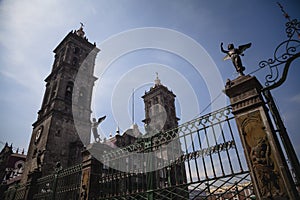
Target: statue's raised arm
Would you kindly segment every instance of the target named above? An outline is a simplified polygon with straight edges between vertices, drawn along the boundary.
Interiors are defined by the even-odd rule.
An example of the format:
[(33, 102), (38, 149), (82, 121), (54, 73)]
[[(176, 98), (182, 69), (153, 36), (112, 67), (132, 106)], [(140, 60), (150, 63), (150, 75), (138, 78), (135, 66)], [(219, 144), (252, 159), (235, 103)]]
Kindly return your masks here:
[(224, 50), (223, 45), (223, 41), (220, 46), (221, 48), (221, 50), (222, 52), (227, 54), (229, 51)]
[(237, 48), (235, 48), (233, 44), (229, 44), (228, 46), (228, 50), (224, 50), (223, 45), (223, 43), (221, 43), (221, 50), (222, 52), (227, 54), (224, 58), (224, 60), (231, 59), (234, 66), (235, 66), (236, 70), (240, 75), (244, 75), (243, 70), (244, 72), (245, 68), (242, 64), (242, 62), (240, 56), (244, 56), (243, 52), (248, 48), (251, 47), (251, 43), (245, 44), (246, 45), (241, 45)]

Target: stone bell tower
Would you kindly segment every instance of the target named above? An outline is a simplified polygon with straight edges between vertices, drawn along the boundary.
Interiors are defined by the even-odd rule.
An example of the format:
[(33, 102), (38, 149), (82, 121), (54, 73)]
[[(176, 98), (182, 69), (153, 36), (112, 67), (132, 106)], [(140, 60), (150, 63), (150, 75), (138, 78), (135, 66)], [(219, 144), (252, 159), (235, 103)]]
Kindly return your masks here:
[(144, 96), (141, 97), (144, 99), (145, 109), (145, 118), (143, 121), (148, 133), (151, 132), (156, 133), (154, 132), (165, 131), (177, 127), (179, 118), (176, 117), (175, 103), (175, 99), (176, 95), (165, 86), (161, 84), (158, 74), (157, 75), (154, 86), (150, 88), (150, 91), (146, 92)]
[[(162, 143), (159, 140), (160, 137), (154, 137), (151, 141), (151, 150), (154, 154), (153, 161), (149, 163), (150, 171), (153, 166), (167, 163), (170, 167), (168, 172), (165, 167), (164, 172), (155, 171), (148, 175), (147, 180), (147, 186), (150, 191), (153, 188), (159, 187), (167, 183), (171, 185), (178, 185), (186, 182), (185, 168), (184, 164), (174, 164), (174, 159), (182, 155), (181, 145), (179, 139), (174, 138), (177, 134), (178, 120), (180, 119), (176, 116), (175, 99), (176, 95), (161, 83), (157, 73), (157, 75), (153, 87), (141, 97), (144, 99), (145, 109), (145, 119), (142, 121), (145, 123), (146, 135), (147, 136), (169, 135), (173, 139), (168, 142)], [(187, 194), (184, 187), (179, 190), (175, 189), (173, 192), (179, 195), (184, 198)], [(174, 196), (167, 196), (171, 199), (177, 199), (179, 198)], [(173, 176), (167, 175), (168, 173), (172, 174), (176, 174), (176, 178)], [(158, 197), (152, 196), (153, 199)]]
[(33, 124), (33, 129), (28, 151), (23, 180), (23, 184), (27, 179), (28, 174), (38, 170), (42, 176), (49, 174), (53, 172), (57, 162), (60, 162), (62, 167), (64, 168), (81, 163), (82, 159), (81, 152), (84, 146), (90, 142), (90, 127), (91, 103), (92, 91), (94, 83), (97, 79), (94, 75), (94, 68), (96, 56), (100, 50), (93, 44), (88, 41), (83, 30), (83, 24), (77, 31), (71, 31), (60, 43), (54, 50), (54, 61), (51, 72), (45, 80), (46, 86), (44, 97), (42, 103), (41, 108), (38, 112), (38, 118)]

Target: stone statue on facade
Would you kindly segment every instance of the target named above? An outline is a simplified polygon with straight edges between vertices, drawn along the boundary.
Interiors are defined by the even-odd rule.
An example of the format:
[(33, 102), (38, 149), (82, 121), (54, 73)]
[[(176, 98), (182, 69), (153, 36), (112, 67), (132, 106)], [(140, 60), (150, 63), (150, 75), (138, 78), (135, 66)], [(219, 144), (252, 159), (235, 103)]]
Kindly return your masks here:
[(228, 50), (224, 50), (223, 45), (223, 43), (221, 43), (221, 50), (222, 52), (227, 54), (224, 58), (224, 60), (231, 59), (233, 64), (234, 65), (236, 70), (240, 75), (244, 75), (243, 70), (244, 72), (245, 68), (242, 64), (242, 62), (240, 56), (241, 54), (241, 56), (245, 55), (243, 53), (247, 48), (251, 47), (251, 43), (245, 44), (246, 45), (241, 45), (237, 48), (235, 48), (233, 44), (229, 44), (228, 46)]
[(40, 170), (43, 164), (42, 157), (44, 153), (46, 150), (38, 150), (37, 153), (36, 157), (37, 169)]
[(91, 127), (94, 138), (96, 142), (100, 142), (100, 135), (98, 133), (98, 127), (101, 122), (105, 120), (106, 116), (104, 116), (102, 117), (97, 120), (95, 119), (97, 118), (93, 118), (92, 120)]

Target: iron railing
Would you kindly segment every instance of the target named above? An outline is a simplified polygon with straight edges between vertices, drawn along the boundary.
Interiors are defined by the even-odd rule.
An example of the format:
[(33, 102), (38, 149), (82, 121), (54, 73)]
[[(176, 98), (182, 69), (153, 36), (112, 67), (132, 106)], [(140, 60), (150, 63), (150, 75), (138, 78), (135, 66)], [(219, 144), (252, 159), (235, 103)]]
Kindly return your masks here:
[[(140, 138), (136, 143), (120, 149), (113, 149), (102, 155), (105, 162), (99, 181), (100, 199), (209, 199), (220, 197), (231, 199), (237, 196), (250, 199), (253, 194), (251, 180), (242, 149), (242, 147), (238, 134), (230, 107), (226, 107), (183, 124), (172, 130), (155, 134), (153, 136), (145, 138)], [(231, 188), (237, 188), (233, 192)], [(120, 168), (120, 162), (123, 168)]]
[(81, 163), (80, 165), (76, 165), (72, 167), (64, 169), (57, 169), (55, 173), (41, 178), (37, 180), (36, 186), (37, 188), (37, 194), (33, 195), (33, 199), (53, 200), (57, 200), (64, 199), (62, 200), (70, 199), (74, 200), (79, 199), (81, 175), (81, 170), (82, 168)]
[[(99, 174), (95, 174), (98, 180), (98, 188), (99, 194), (98, 199), (167, 199), (191, 199), (195, 200), (202, 199), (216, 199), (220, 198), (233, 199), (238, 196), (241, 199), (249, 199), (253, 194), (252, 184), (239, 137), (239, 134), (235, 124), (234, 118), (231, 112), (231, 107), (226, 107), (183, 124), (172, 130), (164, 132), (157, 133), (147, 137), (140, 138), (133, 144), (120, 149), (111, 149), (103, 154), (104, 164)], [(35, 186), (37, 191), (32, 198), (45, 200), (60, 199), (80, 199), (80, 189), (82, 169), (82, 165), (78, 165), (65, 169), (58, 168), (53, 174), (37, 179)], [(25, 192), (25, 186), (15, 189), (14, 199), (23, 199)]]
[[(291, 169), (295, 184), (300, 189), (300, 164), (294, 148), (291, 142), (287, 131), (271, 93), (271, 90), (277, 88), (282, 85), (285, 81), (287, 77), (289, 69), (294, 60), (298, 59), (300, 56), (300, 49), (299, 51), (300, 43), (300, 22), (296, 19), (291, 19), (291, 18), (280, 3), (278, 3), (279, 7), (280, 7), (283, 14), (287, 20), (285, 31), (286, 33), (287, 39), (282, 42), (276, 47), (272, 58), (259, 62), (259, 67), (262, 68), (269, 67), (269, 73), (265, 77), (265, 86), (262, 90), (272, 116), (279, 136), (281, 140), (282, 148), (285, 152)], [(280, 67), (284, 69), (279, 70)]]

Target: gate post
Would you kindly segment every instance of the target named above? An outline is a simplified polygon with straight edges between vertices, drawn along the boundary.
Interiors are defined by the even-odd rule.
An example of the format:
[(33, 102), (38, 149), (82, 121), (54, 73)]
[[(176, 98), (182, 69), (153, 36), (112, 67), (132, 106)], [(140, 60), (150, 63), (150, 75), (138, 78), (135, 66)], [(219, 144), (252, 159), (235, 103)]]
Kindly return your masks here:
[(228, 80), (225, 87), (225, 93), (230, 99), (232, 108), (232, 112), (235, 116), (240, 136), (253, 184), (255, 194), (257, 199), (300, 199), (287, 164), (284, 155), (268, 114), (261, 92), (262, 86), (256, 78), (249, 75), (246, 76), (242, 75), (232, 81)]
[(81, 188), (80, 189), (80, 200), (89, 200), (98, 199), (101, 190), (99, 180), (99, 176), (101, 172), (102, 166), (101, 162), (94, 158), (89, 151), (89, 148), (88, 148), (82, 152), (82, 158), (83, 156), (82, 165)]
[(38, 170), (34, 170), (34, 171), (29, 173), (28, 175), (28, 179), (26, 183), (26, 188), (24, 198), (26, 200), (33, 199), (34, 193), (35, 195), (38, 191), (36, 190), (38, 189), (36, 183), (37, 183), (37, 179), (41, 177), (41, 172)]

